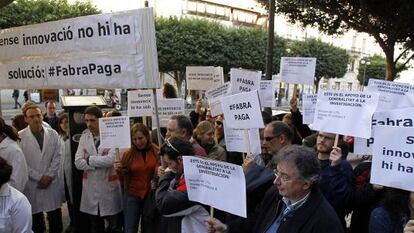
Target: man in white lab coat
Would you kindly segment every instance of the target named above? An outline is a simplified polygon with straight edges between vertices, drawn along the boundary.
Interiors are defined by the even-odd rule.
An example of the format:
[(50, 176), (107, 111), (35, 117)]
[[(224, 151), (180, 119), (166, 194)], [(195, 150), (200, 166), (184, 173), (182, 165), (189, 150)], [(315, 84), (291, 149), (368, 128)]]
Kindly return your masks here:
[(122, 196), (120, 183), (116, 172), (113, 166), (115, 158), (114, 153), (108, 149), (99, 148), (100, 141), (99, 136), (99, 119), (103, 115), (101, 109), (95, 106), (90, 106), (84, 110), (84, 120), (88, 128), (82, 134), (75, 157), (75, 164), (78, 169), (84, 171), (83, 176), (83, 181), (80, 211), (88, 214), (91, 225), (90, 233), (94, 233), (105, 232), (104, 225), (104, 218), (109, 220), (108, 232), (121, 232), (120, 222), (117, 214), (122, 211)]
[(50, 233), (60, 233), (62, 230), (62, 220), (61, 207), (63, 199), (60, 180), (58, 174), (60, 166), (61, 152), (58, 134), (55, 130), (42, 126), (43, 119), (41, 109), (36, 104), (32, 104), (23, 109), (23, 113), (28, 126), (19, 132), (21, 140), (20, 145), (26, 158), (29, 175), (29, 179), (26, 185), (24, 192), (32, 206), (33, 227), (32, 228), (35, 233), (42, 233), (46, 231), (43, 212), (47, 213)]

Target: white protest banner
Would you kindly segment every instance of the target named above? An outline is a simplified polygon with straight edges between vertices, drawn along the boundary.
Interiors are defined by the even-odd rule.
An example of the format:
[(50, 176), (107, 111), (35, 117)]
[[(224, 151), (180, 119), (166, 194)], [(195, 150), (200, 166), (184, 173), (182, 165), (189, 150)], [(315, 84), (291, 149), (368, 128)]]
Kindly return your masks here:
[(132, 91), (128, 91), (127, 95), (128, 101), (128, 106), (127, 113), (129, 117), (131, 117), (152, 116), (153, 112), (153, 94), (152, 90), (136, 90)]
[(316, 64), (316, 58), (304, 57), (281, 57), (280, 70), (281, 78), (282, 82), (294, 84), (303, 84), (312, 85), (314, 84), (314, 80)]
[(100, 148), (131, 148), (130, 131), (130, 125), (128, 116), (121, 116), (118, 117), (99, 118), (100, 142)]
[[(159, 99), (157, 100), (158, 106), (159, 119), (160, 123), (160, 127), (166, 127), (168, 121), (171, 116), (176, 115), (183, 115), (185, 114), (184, 103), (184, 99), (179, 98), (175, 98), (167, 99), (163, 98), (165, 99)], [(154, 109), (152, 118), (153, 126), (156, 126), (155, 113), (155, 107)]]
[(68, 88), (129, 88), (133, 87), (148, 88), (152, 86), (154, 81), (152, 76), (150, 78), (143, 73), (139, 71), (143, 64), (141, 59), (135, 55), (97, 55), (95, 56), (88, 56), (60, 57), (44, 59), (27, 59), (16, 61), (9, 63), (0, 64), (0, 81), (2, 88), (36, 88), (40, 89), (45, 88), (51, 89)]
[[(400, 108), (402, 109), (389, 110), (387, 111), (375, 112), (372, 118), (372, 127), (379, 125), (393, 126), (409, 128), (414, 128), (414, 108)], [(368, 153), (368, 155), (372, 154), (372, 147), (375, 139), (372, 135), (369, 139), (361, 138), (355, 138), (354, 145), (354, 153), (363, 155)]]
[(186, 69), (186, 79), (187, 89), (192, 90), (206, 90), (217, 86), (222, 84), (223, 82), (223, 74), (220, 75), (219, 71), (223, 71), (219, 67), (207, 66), (187, 66)]
[(315, 110), (317, 101), (317, 94), (303, 94), (302, 97), (302, 105), (303, 123), (306, 124), (312, 124), (314, 119)]
[(378, 105), (378, 111), (384, 111), (390, 109), (402, 108), (409, 107), (414, 107), (414, 86), (409, 84), (373, 79), (369, 79), (368, 88), (367, 90), (371, 92), (379, 92), (380, 94)]
[(313, 124), (313, 129), (323, 131), (339, 134), (365, 138), (369, 138), (371, 134), (371, 122), (372, 116), (377, 106), (379, 94), (377, 93), (368, 93), (352, 91), (327, 91), (321, 90), (318, 94), (318, 96)]
[(229, 90), (230, 82), (226, 82), (226, 83), (220, 86), (210, 89), (205, 92), (205, 94), (208, 100), (211, 111), (211, 115), (214, 117), (215, 116), (222, 114), (223, 112), (221, 105), (221, 98), (222, 96), (226, 96), (229, 92)]
[(260, 103), (262, 107), (275, 107), (275, 88), (274, 84), (276, 84), (271, 80), (261, 80), (260, 82), (259, 95)]
[(89, 16), (46, 23), (7, 29), (0, 31), (0, 60), (2, 64), (0, 70), (0, 85), (4, 88), (115, 88), (155, 88), (159, 87), (157, 52), (155, 42), (155, 32), (153, 12), (151, 8), (124, 12)]
[(242, 167), (234, 164), (213, 160), (203, 159), (192, 156), (183, 156), (184, 169), (185, 179), (189, 200), (199, 202), (227, 212), (233, 214), (246, 218), (246, 182)]
[(233, 94), (244, 92), (249, 92), (254, 90), (258, 90), (260, 88), (261, 72), (262, 71), (252, 71), (232, 68), (230, 71), (230, 93)]
[(249, 141), (250, 145), (250, 152), (253, 154), (260, 154), (261, 152), (259, 129), (252, 129), (248, 130), (249, 136), (248, 140), (245, 137), (244, 130), (227, 128), (225, 123), (227, 122), (223, 121), (225, 139), (226, 145), (226, 151), (247, 153), (246, 146), (247, 141)]
[(414, 166), (414, 134), (412, 128), (397, 127), (381, 125), (374, 126), (374, 136), (375, 140), (373, 146), (373, 153), (370, 183), (407, 190), (414, 192), (414, 181), (413, 183), (414, 176), (413, 172)]
[(246, 92), (228, 96), (222, 97), (222, 107), (225, 119), (226, 119), (227, 125), (228, 128), (239, 129), (245, 129), (264, 128), (264, 125), (261, 113), (257, 90), (256, 91)]

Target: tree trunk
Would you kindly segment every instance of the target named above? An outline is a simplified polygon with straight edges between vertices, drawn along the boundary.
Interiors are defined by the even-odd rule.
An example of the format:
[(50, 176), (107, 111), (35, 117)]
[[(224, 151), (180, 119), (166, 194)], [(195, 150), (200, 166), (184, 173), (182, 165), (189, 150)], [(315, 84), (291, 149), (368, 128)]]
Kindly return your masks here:
[(386, 69), (386, 80), (389, 81), (393, 81), (395, 79), (397, 71), (396, 70), (396, 63), (394, 61), (394, 57), (392, 56), (386, 56), (386, 60), (387, 64)]

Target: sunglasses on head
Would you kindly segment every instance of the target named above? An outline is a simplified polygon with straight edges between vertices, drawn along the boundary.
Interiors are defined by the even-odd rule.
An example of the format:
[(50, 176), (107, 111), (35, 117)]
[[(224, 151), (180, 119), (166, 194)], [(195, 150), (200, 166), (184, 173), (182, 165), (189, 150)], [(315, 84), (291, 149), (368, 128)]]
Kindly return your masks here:
[(180, 153), (179, 150), (174, 147), (171, 143), (169, 139), (169, 138), (165, 140), (166, 145), (174, 150), (175, 152)]

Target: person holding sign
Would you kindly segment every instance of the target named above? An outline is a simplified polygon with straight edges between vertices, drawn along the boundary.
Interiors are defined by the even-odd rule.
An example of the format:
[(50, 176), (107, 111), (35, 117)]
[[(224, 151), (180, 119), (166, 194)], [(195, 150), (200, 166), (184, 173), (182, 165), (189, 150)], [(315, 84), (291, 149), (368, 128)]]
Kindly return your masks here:
[[(321, 191), (325, 197), (334, 208), (345, 229), (346, 226), (345, 221), (345, 209), (349, 204), (353, 191), (354, 177), (351, 165), (347, 161), (342, 159), (342, 152), (341, 148), (335, 145), (335, 134), (320, 131), (317, 135), (316, 149), (318, 154), (317, 155), (321, 165), (321, 183), (320, 185)], [(342, 144), (342, 135), (339, 135), (339, 140), (338, 144)]]
[(122, 196), (120, 183), (114, 167), (115, 154), (108, 149), (101, 149), (99, 146), (100, 142), (99, 133), (99, 119), (104, 115), (98, 106), (88, 106), (84, 112), (84, 120), (88, 129), (83, 132), (80, 138), (78, 148), (75, 157), (75, 164), (76, 168), (83, 171), (83, 177), (82, 194), (80, 208), (81, 211), (89, 215), (90, 229), (91, 233), (98, 233), (105, 232), (105, 228), (104, 219), (108, 219), (109, 223), (108, 227), (111, 232), (121, 232), (121, 225), (118, 219), (118, 215), (122, 210)]
[(290, 115), (289, 113), (284, 116), (282, 120), (282, 121), (290, 126), (294, 133), (293, 142), (293, 144), (297, 144), (302, 145), (302, 140), (308, 136), (312, 134), (312, 132), (310, 128), (305, 124), (303, 124), (303, 117), (297, 106), (298, 102), (296, 97), (295, 96), (289, 101), (290, 107)]
[(169, 171), (165, 171), (162, 167), (159, 167), (159, 173), (160, 177), (159, 186), (156, 192), (156, 201), (157, 207), (161, 214), (164, 215), (164, 219), (161, 232), (169, 233), (188, 232), (206, 232), (205, 226), (201, 223), (197, 224), (193, 222), (198, 220), (202, 222), (207, 219), (208, 213), (206, 210), (188, 199), (187, 189), (184, 177), (183, 156), (194, 154), (194, 150), (190, 142), (181, 138), (174, 137), (166, 140), (164, 144), (161, 148), (160, 154), (163, 155), (165, 161), (168, 166)]
[(225, 225), (215, 218), (209, 218), (207, 222), (208, 229), (210, 233), (239, 232), (239, 229), (247, 229), (247, 232), (262, 233), (290, 233), (294, 232), (307, 233), (344, 233), (341, 224), (334, 210), (324, 197), (319, 190), (318, 184), (320, 177), (320, 165), (314, 152), (309, 148), (302, 146), (292, 145), (282, 148), (278, 154), (277, 161), (277, 167), (274, 171), (275, 176), (274, 185), (268, 189), (262, 201), (254, 213), (249, 215), (247, 219)]
[(214, 128), (210, 121), (204, 120), (206, 121), (201, 121), (194, 130), (193, 133), (193, 137), (200, 145), (202, 147), (206, 150), (208, 158), (216, 160), (225, 161), (226, 161), (226, 151), (214, 141)]
[[(156, 188), (156, 183), (155, 174), (156, 168), (159, 164), (157, 156), (159, 151), (158, 146), (152, 143), (149, 130), (143, 123), (136, 123), (131, 128), (131, 148), (123, 154), (121, 161), (116, 161), (114, 165), (124, 185), (124, 200), (123, 204), (124, 208), (124, 233), (136, 233), (138, 230), (140, 219), (144, 209), (144, 200), (151, 190)], [(140, 225), (143, 226), (143, 218)]]

